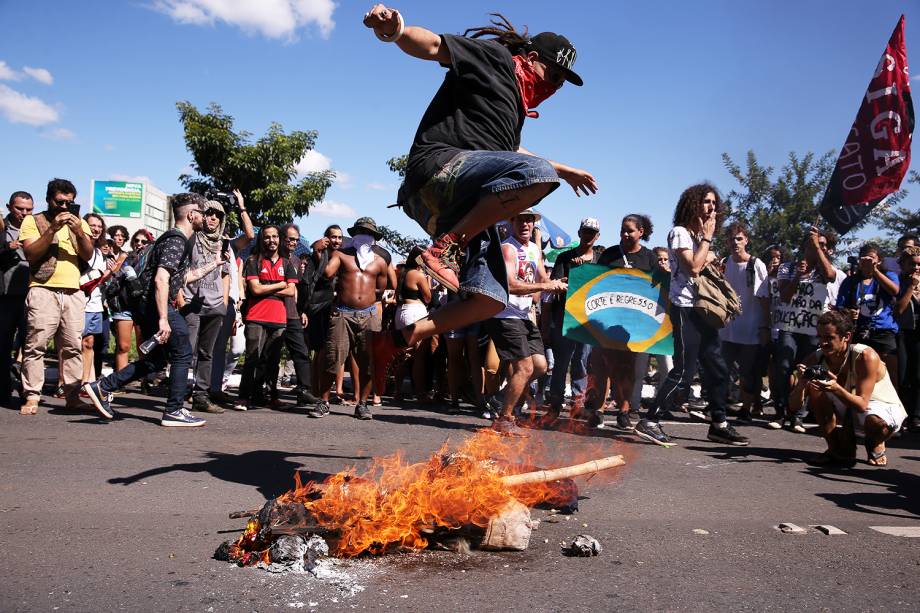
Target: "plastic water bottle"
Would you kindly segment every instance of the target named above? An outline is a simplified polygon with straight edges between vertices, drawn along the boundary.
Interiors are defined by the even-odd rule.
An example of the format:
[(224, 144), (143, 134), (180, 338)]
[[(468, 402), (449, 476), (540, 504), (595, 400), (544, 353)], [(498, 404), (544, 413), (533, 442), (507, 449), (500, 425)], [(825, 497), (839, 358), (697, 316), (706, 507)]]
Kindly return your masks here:
[(126, 280), (130, 281), (138, 278), (136, 272), (131, 265), (123, 265), (121, 270)]
[(138, 350), (140, 354), (145, 356), (155, 349), (160, 343), (160, 336), (159, 332), (150, 338), (145, 341), (139, 345)]

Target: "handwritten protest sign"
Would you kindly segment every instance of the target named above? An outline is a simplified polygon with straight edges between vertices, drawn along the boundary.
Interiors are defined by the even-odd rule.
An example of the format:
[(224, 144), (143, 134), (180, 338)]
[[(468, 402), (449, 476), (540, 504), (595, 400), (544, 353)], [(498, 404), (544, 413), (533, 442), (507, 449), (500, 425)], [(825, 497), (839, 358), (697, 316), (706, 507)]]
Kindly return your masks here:
[(794, 295), (789, 303), (784, 303), (780, 301), (774, 306), (773, 323), (781, 330), (813, 336), (817, 334), (817, 320), (820, 315), (825, 312), (828, 301), (828, 288), (825, 282), (814, 280), (801, 280)]

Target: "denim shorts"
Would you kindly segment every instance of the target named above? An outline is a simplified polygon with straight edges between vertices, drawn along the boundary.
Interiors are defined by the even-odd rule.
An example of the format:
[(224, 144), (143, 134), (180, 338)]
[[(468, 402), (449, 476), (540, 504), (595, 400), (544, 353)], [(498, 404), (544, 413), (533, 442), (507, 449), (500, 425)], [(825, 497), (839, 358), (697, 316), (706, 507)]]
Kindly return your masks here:
[(132, 321), (133, 319), (132, 315), (130, 311), (122, 311), (116, 312), (111, 314), (111, 321)]
[[(520, 153), (504, 151), (463, 151), (455, 156), (446, 164), (417, 191), (413, 191), (404, 183), (398, 193), (398, 205), (431, 236), (438, 236), (448, 231), (486, 195), (525, 187), (539, 183), (551, 183), (555, 189), (561, 181), (549, 162), (541, 158)], [(507, 274), (501, 251), (501, 240), (494, 226), (470, 240), (459, 276), (461, 296), (471, 293), (483, 294), (505, 305), (508, 299)]]
[(90, 336), (103, 333), (103, 326), (102, 324), (103, 316), (102, 312), (84, 312), (84, 327), (82, 337)]

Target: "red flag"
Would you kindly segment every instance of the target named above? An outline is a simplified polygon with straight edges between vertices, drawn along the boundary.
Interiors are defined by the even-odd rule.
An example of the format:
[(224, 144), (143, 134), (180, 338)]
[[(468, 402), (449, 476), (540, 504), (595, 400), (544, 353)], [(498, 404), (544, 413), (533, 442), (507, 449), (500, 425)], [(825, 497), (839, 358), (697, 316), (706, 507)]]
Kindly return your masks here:
[(821, 213), (838, 232), (845, 233), (866, 216), (880, 202), (898, 189), (909, 167), (911, 137), (914, 121), (907, 56), (904, 35), (904, 16), (902, 15), (876, 68), (857, 115), (842, 149), (820, 208)]

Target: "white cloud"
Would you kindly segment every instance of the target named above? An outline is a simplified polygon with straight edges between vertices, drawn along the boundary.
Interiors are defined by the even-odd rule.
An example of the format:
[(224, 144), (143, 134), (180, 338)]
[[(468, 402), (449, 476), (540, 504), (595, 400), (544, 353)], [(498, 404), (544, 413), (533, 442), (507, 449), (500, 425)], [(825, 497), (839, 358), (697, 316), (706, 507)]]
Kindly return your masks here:
[(335, 177), (334, 182), (339, 188), (347, 190), (351, 189), (355, 186), (351, 175), (343, 171), (335, 171)]
[(4, 61), (0, 60), (0, 80), (20, 80), (22, 77), (22, 75), (13, 69)]
[(392, 185), (384, 183), (378, 182), (371, 182), (366, 185), (366, 190), (379, 191), (390, 191), (394, 189)]
[(4, 85), (0, 85), (0, 111), (11, 123), (22, 123), (35, 126), (40, 126), (57, 122), (60, 116), (57, 110), (38, 98), (27, 96)]
[(244, 0), (155, 0), (153, 6), (157, 10), (166, 14), (179, 23), (197, 25), (212, 25), (218, 21), (237, 26), (247, 33), (257, 33), (272, 39), (295, 40), (298, 29), (310, 25), (315, 25), (324, 39), (329, 36), (335, 24), (332, 17), (337, 4), (332, 0), (262, 0), (255, 2)]
[(142, 176), (123, 174), (116, 173), (109, 176), (110, 180), (129, 182), (145, 182), (153, 184), (153, 181), (147, 176)]
[(916, 75), (910, 78), (911, 81), (920, 81), (920, 75)]
[(331, 159), (320, 153), (314, 150), (309, 150), (295, 167), (298, 175), (302, 176), (309, 173), (322, 172), (331, 170)]
[(47, 69), (41, 68), (36, 68), (25, 66), (27, 67), (23, 67), (23, 72), (37, 81), (46, 85), (53, 85), (53, 77)]
[(341, 202), (333, 201), (324, 201), (310, 208), (310, 214), (325, 217), (344, 219), (352, 219), (357, 217), (357, 213), (355, 209), (349, 205)]
[(60, 128), (50, 129), (45, 131), (41, 134), (42, 138), (60, 141), (68, 141), (75, 140), (76, 134), (72, 131), (66, 128), (58, 127)]
[(115, 146), (112, 144), (104, 144), (103, 146), (103, 150), (107, 152), (110, 152), (115, 150)]

